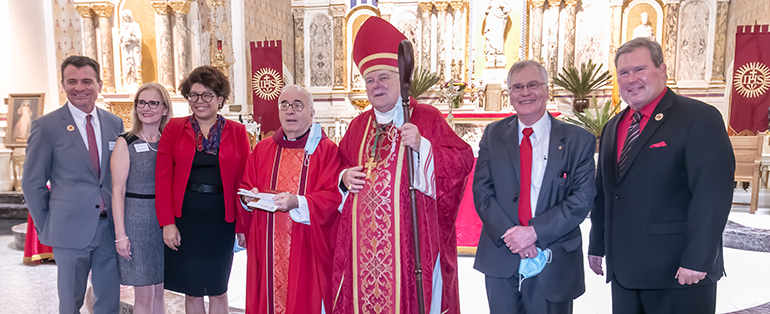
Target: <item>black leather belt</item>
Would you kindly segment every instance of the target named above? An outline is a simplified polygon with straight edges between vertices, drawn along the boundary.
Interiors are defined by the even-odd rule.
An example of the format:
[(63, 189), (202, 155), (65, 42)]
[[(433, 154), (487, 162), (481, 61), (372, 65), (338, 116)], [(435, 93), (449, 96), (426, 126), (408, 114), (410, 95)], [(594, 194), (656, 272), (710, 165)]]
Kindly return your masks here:
[(106, 211), (104, 211), (100, 212), (100, 216), (99, 214), (100, 219), (105, 219), (109, 216), (108, 215)]
[(209, 194), (223, 193), (223, 186), (221, 185), (212, 185), (193, 182), (188, 182), (187, 186), (187, 190), (188, 190), (200, 193)]
[(140, 199), (155, 199), (155, 194), (141, 194), (126, 192), (125, 195), (125, 197)]

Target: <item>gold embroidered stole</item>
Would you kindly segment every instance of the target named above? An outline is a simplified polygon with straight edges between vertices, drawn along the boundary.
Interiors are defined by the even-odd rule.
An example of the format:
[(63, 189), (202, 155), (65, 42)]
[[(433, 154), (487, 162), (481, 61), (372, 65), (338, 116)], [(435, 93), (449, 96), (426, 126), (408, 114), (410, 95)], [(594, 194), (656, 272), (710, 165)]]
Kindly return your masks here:
[[(375, 156), (376, 165), (372, 171), (375, 175), (371, 178), (367, 178), (363, 190), (354, 195), (352, 210), (353, 291), (354, 313), (400, 313), (401, 285), (400, 189), (402, 178), (404, 148), (400, 144), (400, 133), (393, 127), (380, 134)], [(370, 157), (376, 134), (373, 115), (368, 118), (366, 130), (361, 141), (359, 152), (359, 164), (365, 164)]]

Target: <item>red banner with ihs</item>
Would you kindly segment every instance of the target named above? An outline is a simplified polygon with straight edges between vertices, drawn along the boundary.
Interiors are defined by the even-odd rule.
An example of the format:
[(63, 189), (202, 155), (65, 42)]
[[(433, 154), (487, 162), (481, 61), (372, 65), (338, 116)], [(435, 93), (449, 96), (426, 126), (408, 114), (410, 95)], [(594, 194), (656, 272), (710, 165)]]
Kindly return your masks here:
[(284, 85), (284, 79), (282, 73), (282, 45), (280, 40), (273, 41), (251, 42), (251, 82), (252, 88), (254, 120), (261, 124), (261, 139), (270, 136), (280, 127), (280, 122), (278, 114), (278, 99), (281, 89)]
[(749, 25), (745, 26), (738, 26), (736, 38), (732, 95), (730, 107), (730, 126), (732, 133), (743, 135), (754, 135), (760, 132), (768, 130), (768, 117), (770, 105), (770, 54), (770, 36), (769, 25)]

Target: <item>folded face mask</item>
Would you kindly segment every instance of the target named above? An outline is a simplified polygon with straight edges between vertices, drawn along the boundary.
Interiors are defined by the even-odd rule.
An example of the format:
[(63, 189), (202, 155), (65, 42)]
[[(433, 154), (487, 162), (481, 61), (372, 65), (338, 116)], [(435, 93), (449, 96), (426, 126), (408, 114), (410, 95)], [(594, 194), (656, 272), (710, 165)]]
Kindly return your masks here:
[(541, 272), (547, 264), (551, 262), (552, 254), (551, 249), (542, 250), (539, 248), (537, 248), (537, 256), (530, 258), (521, 259), (518, 272), (519, 272), (519, 292), (521, 289), (521, 284), (524, 279), (530, 278), (535, 276)]

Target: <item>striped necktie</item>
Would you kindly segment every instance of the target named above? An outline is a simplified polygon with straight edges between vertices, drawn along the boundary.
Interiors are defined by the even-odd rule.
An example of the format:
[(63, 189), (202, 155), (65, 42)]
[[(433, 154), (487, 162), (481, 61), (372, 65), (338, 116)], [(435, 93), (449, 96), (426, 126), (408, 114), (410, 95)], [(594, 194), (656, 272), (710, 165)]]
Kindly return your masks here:
[(638, 111), (633, 114), (632, 118), (632, 122), (629, 127), (626, 138), (620, 157), (618, 161), (618, 171), (620, 178), (624, 175), (627, 170), (628, 164), (628, 156), (632, 146), (635, 140), (639, 137), (640, 133), (640, 123), (642, 116), (641, 112)]

